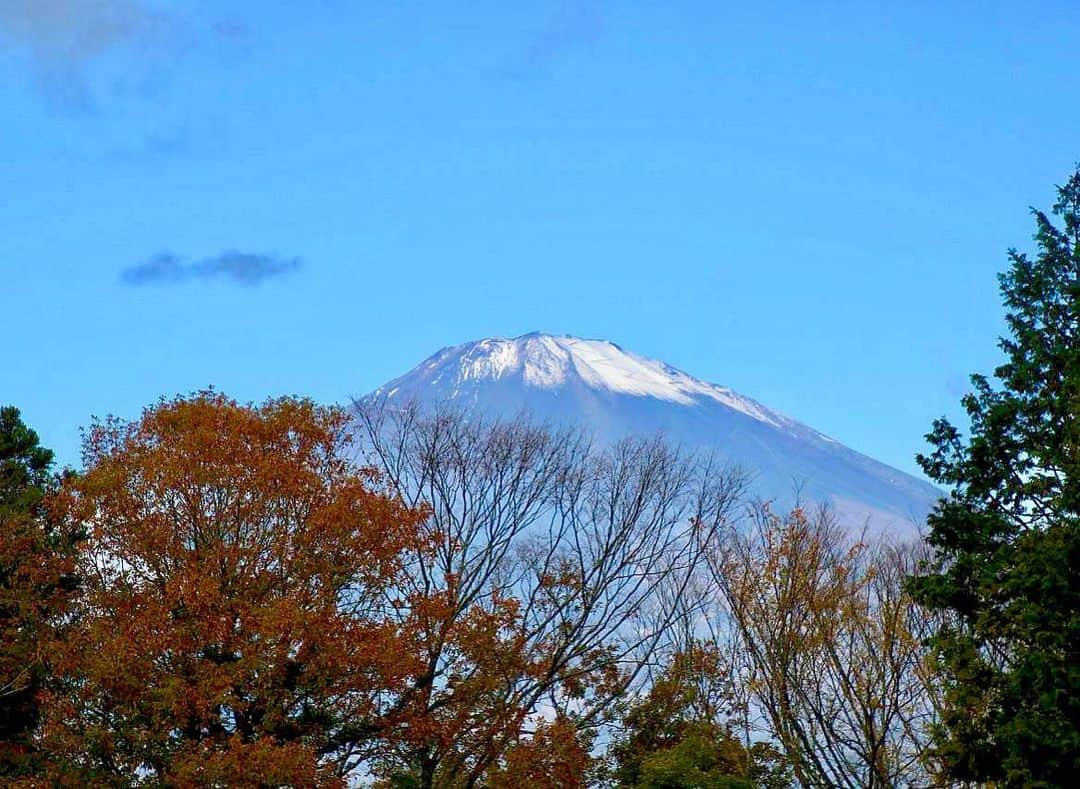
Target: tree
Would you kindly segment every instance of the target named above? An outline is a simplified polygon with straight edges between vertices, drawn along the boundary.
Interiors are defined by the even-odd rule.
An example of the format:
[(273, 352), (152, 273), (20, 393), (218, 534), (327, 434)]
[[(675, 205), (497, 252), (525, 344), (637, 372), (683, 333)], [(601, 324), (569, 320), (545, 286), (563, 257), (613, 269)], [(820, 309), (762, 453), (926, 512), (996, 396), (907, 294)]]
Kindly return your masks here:
[(358, 406), (364, 460), (376, 466), (409, 506), (426, 506), (425, 532), (436, 547), (432, 553), (415, 553), (408, 563), (407, 594), (429, 602), (413, 612), (426, 665), (404, 697), (393, 703), (410, 709), (409, 726), (398, 733), (398, 758), (387, 771), (418, 775), (418, 786), (478, 786), (508, 764), (508, 749), (520, 746), (539, 711), (584, 731), (601, 724), (612, 705), (636, 679), (681, 610), (676, 606), (702, 555), (698, 536), (717, 528), (742, 490), (743, 476), (689, 459), (659, 440), (629, 440), (610, 447), (595, 447), (578, 432), (537, 426), (524, 419), (500, 422), (452, 409), (390, 408), (378, 403)]
[(45, 679), (48, 634), (66, 608), (75, 587), (71, 552), (77, 535), (59, 531), (49, 522), (44, 504), (47, 493), (54, 487), (53, 452), (40, 446), (38, 436), (23, 423), (16, 407), (0, 407), (0, 779), (12, 779), (35, 772), (42, 765), (33, 739), (40, 717), (39, 698)]
[(589, 754), (592, 737), (575, 726), (574, 722), (564, 717), (558, 717), (552, 721), (539, 721), (526, 736), (521, 736), (506, 749), (493, 767), (488, 769), (484, 785), (490, 789), (518, 789), (525, 786), (534, 789), (583, 789), (590, 785), (589, 776), (593, 761)]
[(945, 679), (944, 713), (936, 738), (936, 755), (954, 780), (995, 781), (1007, 786), (1070, 785), (1080, 773), (1080, 169), (1059, 190), (1053, 213), (1062, 220), (1060, 228), (1045, 212), (1035, 210), (1037, 256), (1010, 250), (1011, 267), (1000, 279), (1009, 333), (999, 344), (1008, 359), (995, 370), (996, 384), (981, 375), (972, 376), (973, 391), (961, 400), (972, 425), (967, 439), (944, 418), (936, 421), (928, 438), (934, 451), (918, 459), (929, 476), (953, 489), (929, 517), (929, 542), (937, 550), (937, 562), (912, 581), (913, 592), (925, 606), (946, 614), (931, 641)]
[(761, 733), (779, 746), (800, 785), (861, 788), (919, 784), (927, 780), (924, 756), (928, 727), (935, 711), (923, 648), (917, 633), (923, 615), (903, 589), (904, 578), (914, 567), (915, 549), (850, 541), (824, 508), (809, 515), (799, 508), (782, 517), (765, 506), (757, 508), (748, 527), (735, 533), (709, 553), (709, 566), (718, 598), (718, 613), (729, 620), (723, 629), (735, 640), (733, 652), (745, 658), (734, 665), (736, 685), (747, 690), (746, 713), (759, 712)]
[(410, 603), (399, 597), (405, 547), (413, 548), (421, 513), (378, 491), (374, 473), (355, 467), (343, 453), (349, 442), (344, 412), (288, 397), (246, 407), (215, 392), (159, 402), (132, 424), (113, 419), (96, 423), (84, 438), (85, 474), (67, 481), (52, 504), (58, 520), (88, 533), (78, 559), (85, 586), (73, 628), (53, 645), (56, 665), (65, 680), (48, 697), (45, 739), (63, 761), (69, 780), (98, 784), (238, 785), (336, 785), (377, 747), (380, 696), (399, 692), (407, 677), (419, 673), (411, 635), (389, 612)]
[[(592, 780), (597, 762), (590, 754), (594, 738), (591, 732), (580, 728), (573, 721), (561, 716), (549, 721), (538, 715), (531, 718), (488, 766), (481, 778), (471, 782), (487, 789), (515, 789), (522, 787), (541, 789), (583, 789), (596, 783)], [(375, 789), (419, 789), (427, 781), (419, 764), (403, 765), (397, 762), (384, 772), (384, 777), (374, 783)], [(436, 776), (437, 784), (445, 789), (457, 789), (470, 784), (470, 777), (451, 772), (442, 772)]]
[(725, 656), (713, 642), (693, 642), (683, 650), (672, 654), (645, 694), (629, 702), (620, 720), (619, 733), (609, 748), (610, 768), (614, 785), (636, 789), (673, 789), (699, 787), (726, 789), (781, 788), (793, 785), (777, 751), (764, 743), (744, 745), (735, 735), (729, 721), (733, 699), (730, 686), (732, 680)]

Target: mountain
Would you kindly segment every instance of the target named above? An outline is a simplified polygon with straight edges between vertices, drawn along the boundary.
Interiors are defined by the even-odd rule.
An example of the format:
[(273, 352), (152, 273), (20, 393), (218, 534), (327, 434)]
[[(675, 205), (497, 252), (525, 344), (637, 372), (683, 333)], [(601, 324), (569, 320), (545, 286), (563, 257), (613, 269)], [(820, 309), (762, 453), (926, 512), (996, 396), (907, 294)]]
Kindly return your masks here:
[(824, 434), (731, 389), (702, 381), (663, 362), (636, 355), (608, 341), (534, 333), (511, 339), (491, 338), (444, 348), (407, 373), (377, 389), (365, 398), (405, 403), (414, 400), (426, 405), (445, 401), (505, 418), (525, 411), (538, 420), (562, 424), (583, 424), (601, 440), (614, 440), (625, 435), (663, 435), (689, 447), (712, 450), (754, 472), (754, 492), (790, 505), (797, 484), (804, 499), (829, 502), (846, 525), (860, 526), (868, 519), (875, 530), (910, 532), (920, 525), (940, 494), (934, 486), (851, 449)]

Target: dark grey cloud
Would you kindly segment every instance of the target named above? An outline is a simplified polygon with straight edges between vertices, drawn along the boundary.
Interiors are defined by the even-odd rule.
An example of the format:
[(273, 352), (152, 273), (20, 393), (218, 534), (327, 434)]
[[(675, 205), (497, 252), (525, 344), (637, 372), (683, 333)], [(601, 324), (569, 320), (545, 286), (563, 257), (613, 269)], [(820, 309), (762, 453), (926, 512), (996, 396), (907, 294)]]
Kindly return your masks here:
[(300, 258), (284, 258), (273, 255), (227, 251), (219, 255), (188, 263), (170, 253), (162, 253), (121, 272), (121, 281), (129, 285), (173, 284), (196, 280), (222, 279), (246, 286), (258, 285), (265, 280), (297, 270), (301, 265)]

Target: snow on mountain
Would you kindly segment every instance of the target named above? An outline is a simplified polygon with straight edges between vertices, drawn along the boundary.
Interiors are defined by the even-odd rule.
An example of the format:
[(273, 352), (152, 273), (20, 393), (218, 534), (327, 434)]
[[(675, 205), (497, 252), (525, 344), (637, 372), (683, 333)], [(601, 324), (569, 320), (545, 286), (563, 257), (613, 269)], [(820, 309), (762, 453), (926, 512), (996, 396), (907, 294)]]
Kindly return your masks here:
[(869, 518), (874, 529), (913, 531), (924, 519), (940, 492), (933, 486), (848, 448), (833, 439), (736, 391), (700, 380), (661, 361), (639, 356), (607, 341), (534, 333), (511, 339), (491, 338), (442, 349), (407, 373), (365, 397), (403, 403), (415, 400), (423, 404), (447, 402), (499, 416), (511, 417), (523, 411), (540, 420), (562, 424), (584, 424), (602, 440), (614, 440), (626, 435), (666, 435), (669, 439), (694, 448), (712, 450), (754, 472), (756, 493), (788, 504), (796, 487), (802, 497), (831, 503), (846, 524), (857, 527)]

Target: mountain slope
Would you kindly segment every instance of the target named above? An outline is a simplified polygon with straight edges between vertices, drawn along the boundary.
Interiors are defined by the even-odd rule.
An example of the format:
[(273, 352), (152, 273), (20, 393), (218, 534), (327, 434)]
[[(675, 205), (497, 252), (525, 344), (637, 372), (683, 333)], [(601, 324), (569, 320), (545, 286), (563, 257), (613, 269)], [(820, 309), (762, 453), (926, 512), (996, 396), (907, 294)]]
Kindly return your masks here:
[(602, 440), (613, 440), (626, 435), (653, 435), (659, 432), (682, 444), (714, 451), (754, 472), (756, 493), (789, 504), (798, 485), (804, 498), (831, 503), (845, 523), (858, 526), (869, 517), (875, 529), (910, 530), (920, 524), (940, 493), (933, 486), (848, 448), (825, 435), (728, 388), (702, 381), (664, 363), (633, 354), (610, 342), (534, 333), (511, 339), (491, 338), (442, 349), (406, 374), (382, 386), (364, 399), (425, 403), (448, 402), (500, 416), (513, 416), (524, 410), (537, 419), (562, 424), (585, 424)]

